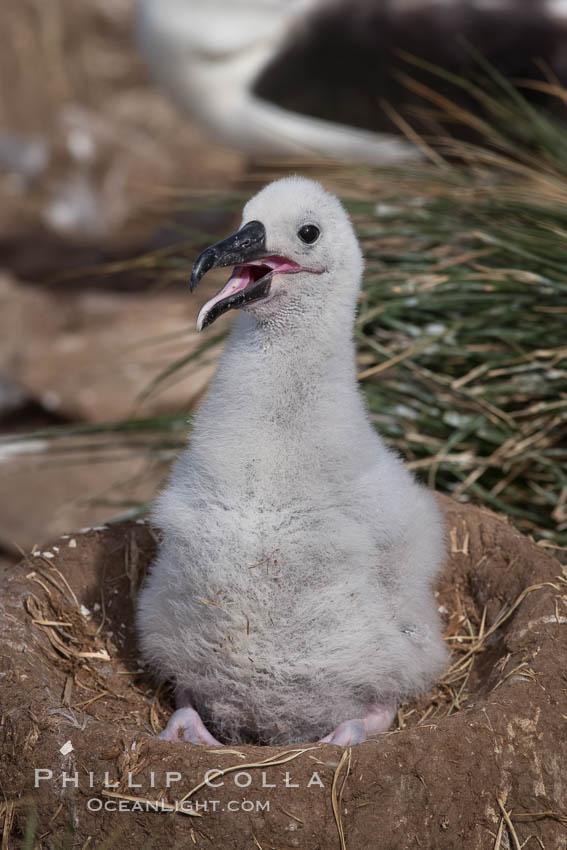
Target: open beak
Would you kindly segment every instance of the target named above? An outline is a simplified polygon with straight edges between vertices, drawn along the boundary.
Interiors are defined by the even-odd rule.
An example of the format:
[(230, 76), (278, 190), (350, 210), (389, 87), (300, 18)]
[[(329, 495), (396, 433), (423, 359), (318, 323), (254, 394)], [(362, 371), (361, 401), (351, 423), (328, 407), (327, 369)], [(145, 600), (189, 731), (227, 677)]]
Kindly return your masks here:
[(197, 259), (191, 273), (190, 286), (192, 292), (205, 274), (213, 268), (235, 265), (235, 269), (225, 286), (201, 308), (197, 320), (197, 330), (199, 331), (211, 324), (226, 311), (247, 305), (251, 302), (268, 298), (272, 279), (275, 273), (291, 273), (302, 270), (301, 266), (282, 257), (267, 254), (265, 229), (261, 222), (253, 221), (246, 224), (236, 233), (204, 250)]

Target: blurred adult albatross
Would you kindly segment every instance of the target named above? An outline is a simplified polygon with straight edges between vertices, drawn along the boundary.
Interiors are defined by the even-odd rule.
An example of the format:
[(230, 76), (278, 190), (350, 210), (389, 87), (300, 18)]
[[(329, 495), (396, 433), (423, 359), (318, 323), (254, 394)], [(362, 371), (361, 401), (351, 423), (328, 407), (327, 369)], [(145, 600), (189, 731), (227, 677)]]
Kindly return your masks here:
[[(253, 154), (266, 155), (333, 157), (338, 159), (372, 163), (405, 161), (417, 157), (416, 148), (397, 134), (397, 128), (381, 105), (385, 100), (397, 109), (424, 100), (411, 93), (392, 70), (403, 65), (400, 50), (468, 78), (480, 70), (467, 44), (475, 48), (504, 76), (519, 79), (543, 77), (536, 63), (539, 58), (557, 78), (567, 80), (567, 2), (559, 0), (299, 0), (140, 0), (137, 19), (139, 44), (153, 75), (178, 105), (222, 143)], [(411, 67), (410, 74), (454, 99), (459, 90), (436, 75)], [(529, 97), (542, 99), (542, 95), (527, 91)]]

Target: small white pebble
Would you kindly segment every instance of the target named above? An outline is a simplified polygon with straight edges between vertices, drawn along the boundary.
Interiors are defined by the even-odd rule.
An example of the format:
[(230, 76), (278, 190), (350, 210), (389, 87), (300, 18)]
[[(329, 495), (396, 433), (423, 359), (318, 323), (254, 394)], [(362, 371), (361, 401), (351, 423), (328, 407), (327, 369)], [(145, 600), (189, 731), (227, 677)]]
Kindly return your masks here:
[(83, 604), (81, 604), (80, 608), (80, 612), (83, 617), (88, 618), (92, 615), (89, 609)]
[(31, 554), (35, 557), (41, 556), (41, 552), (40, 551), (36, 551)]
[(73, 751), (73, 747), (72, 743), (69, 739), (60, 749), (60, 753), (65, 756), (66, 755)]
[(93, 605), (93, 609), (96, 613), (97, 612), (102, 609), (100, 603), (96, 602)]
[(60, 548), (56, 546), (54, 546), (52, 547), (54, 552), (58, 553), (60, 550)]
[(74, 538), (69, 541), (68, 546), (70, 548), (76, 548), (77, 546), (76, 540)]
[(55, 557), (55, 555), (51, 552), (45, 551), (40, 554), (45, 558), (50, 559), (51, 559)]
[(438, 607), (438, 612), (442, 614), (446, 614), (448, 613), (448, 609), (443, 605), (442, 605)]

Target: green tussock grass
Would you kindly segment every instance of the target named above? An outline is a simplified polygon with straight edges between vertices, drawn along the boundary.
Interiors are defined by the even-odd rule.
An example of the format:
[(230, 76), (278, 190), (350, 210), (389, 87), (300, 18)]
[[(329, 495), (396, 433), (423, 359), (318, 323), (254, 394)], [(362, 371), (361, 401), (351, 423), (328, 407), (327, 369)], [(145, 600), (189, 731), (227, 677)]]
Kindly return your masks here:
[(564, 543), (567, 538), (567, 468), (567, 207), (539, 205), (527, 197), (520, 210), (517, 198), (507, 199), (500, 185), (482, 186), (477, 174), (473, 191), (426, 199), (417, 209), (390, 210), (379, 234), (374, 223), (361, 225), (369, 263), (356, 334), (362, 367), (360, 374), (374, 422), (408, 459), (411, 467), (424, 473), (429, 484), (463, 499), (471, 499), (511, 515), (521, 527)]
[(431, 166), (408, 170), (385, 185), (375, 178), (386, 201), (358, 213), (357, 220), (368, 263), (356, 336), (362, 367), (360, 374), (374, 422), (430, 484), (463, 500), (467, 498), (508, 514), (522, 529), (565, 546), (567, 542), (567, 139), (564, 126), (537, 112), (504, 81), (494, 75), (495, 94), (466, 84), (483, 108), (486, 119), (440, 103), (449, 117), (482, 133), (481, 141), (465, 144), (447, 136), (430, 152)]

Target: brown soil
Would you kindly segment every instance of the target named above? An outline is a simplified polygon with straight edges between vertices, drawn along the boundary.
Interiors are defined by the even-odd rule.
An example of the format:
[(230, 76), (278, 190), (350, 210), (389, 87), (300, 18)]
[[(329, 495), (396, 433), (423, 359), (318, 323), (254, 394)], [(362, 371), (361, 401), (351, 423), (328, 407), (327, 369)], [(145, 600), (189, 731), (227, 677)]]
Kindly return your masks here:
[[(442, 498), (447, 517), (450, 557), (438, 586), (438, 600), (447, 622), (447, 638), (454, 649), (454, 662), (441, 684), (418, 704), (402, 707), (397, 730), (346, 751), (329, 745), (307, 744), (282, 749), (247, 746), (214, 750), (156, 740), (171, 708), (167, 693), (161, 695), (139, 666), (133, 623), (133, 606), (139, 584), (156, 550), (156, 533), (145, 524), (126, 523), (61, 539), (37, 553), (4, 571), (1, 665), (2, 683), (0, 781), (4, 796), (4, 847), (16, 847), (26, 829), (36, 835), (25, 847), (186, 848), (317, 848), (444, 849), (469, 848), (567, 847), (567, 682), (565, 674), (567, 585), (558, 562), (497, 515)], [(103, 805), (143, 808), (130, 798), (173, 803), (182, 799), (213, 768), (229, 769), (220, 787), (199, 788), (187, 799), (200, 807), (192, 813), (88, 810)], [(34, 769), (52, 770), (52, 777), (34, 786)], [(166, 771), (181, 774), (167, 789)], [(104, 791), (105, 776), (117, 786)]]

